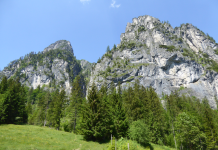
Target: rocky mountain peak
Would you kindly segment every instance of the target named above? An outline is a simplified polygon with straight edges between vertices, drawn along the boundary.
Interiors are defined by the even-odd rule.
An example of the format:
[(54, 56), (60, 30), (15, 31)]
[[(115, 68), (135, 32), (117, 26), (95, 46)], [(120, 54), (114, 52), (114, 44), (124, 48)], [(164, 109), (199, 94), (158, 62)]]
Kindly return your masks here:
[(120, 81), (122, 89), (133, 85), (133, 84), (137, 78), (140, 84), (146, 87), (152, 86), (159, 95), (161, 97), (163, 93), (168, 94), (178, 89), (182, 93), (202, 99), (206, 96), (212, 108), (217, 108), (215, 99), (218, 95), (218, 45), (213, 38), (206, 34), (196, 27), (191, 24), (183, 24), (178, 27), (173, 28), (168, 21), (161, 22), (159, 19), (145, 15), (147, 16), (141, 16), (137, 18), (133, 18), (132, 23), (127, 23), (125, 33), (122, 33), (120, 37), (121, 42), (117, 46), (110, 51), (105, 53), (95, 66), (90, 77), (90, 83), (95, 82), (95, 83), (99, 89), (104, 83), (107, 83), (109, 87), (112, 81), (116, 87)]
[(73, 50), (73, 49), (70, 42), (65, 40), (58, 40), (60, 41), (55, 41), (57, 42), (53, 43), (47, 47), (45, 48), (43, 52), (46, 52), (51, 50), (54, 49), (66, 50), (71, 51), (74, 55)]

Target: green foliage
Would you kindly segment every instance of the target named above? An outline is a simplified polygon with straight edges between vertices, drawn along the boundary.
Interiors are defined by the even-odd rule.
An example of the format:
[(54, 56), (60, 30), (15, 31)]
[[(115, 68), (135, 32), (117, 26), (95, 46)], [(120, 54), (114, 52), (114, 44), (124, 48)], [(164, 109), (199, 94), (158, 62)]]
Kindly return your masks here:
[(170, 52), (178, 51), (180, 49), (175, 48), (175, 46), (171, 45), (172, 46), (163, 45), (159, 45), (160, 48), (168, 49), (166, 50)]
[(101, 59), (100, 56), (97, 62), (98, 63), (102, 62), (101, 61)]
[(78, 149), (83, 150), (101, 150), (105, 149), (106, 150), (107, 148), (108, 143), (101, 143), (89, 141), (89, 142), (83, 140), (83, 136), (81, 135), (75, 135), (77, 134), (62, 131), (58, 131), (52, 128), (46, 127), (42, 127), (30, 125), (15, 125), (11, 124), (9, 125), (1, 125), (0, 128), (0, 140), (1, 142), (0, 149), (9, 150), (28, 150), (32, 149), (36, 150), (74, 150)]
[[(199, 122), (196, 118), (191, 115), (188, 114), (184, 112), (183, 112), (178, 115), (176, 120), (175, 123), (175, 129), (176, 135), (180, 145), (182, 145), (179, 147), (185, 147), (191, 149), (203, 149), (204, 142), (206, 138), (206, 135), (201, 130), (201, 126)], [(199, 143), (199, 138), (201, 141), (200, 145)]]
[(115, 146), (116, 148), (116, 150), (128, 150), (128, 146), (129, 144), (129, 149), (132, 150), (144, 150), (144, 147), (139, 144), (135, 141), (124, 139), (123, 137), (115, 142), (115, 138), (113, 136), (112, 144), (111, 146), (111, 142), (109, 143), (108, 144), (108, 149), (106, 150), (115, 150)]
[(81, 109), (84, 97), (82, 86), (83, 84), (82, 76), (80, 75), (78, 75), (75, 79), (72, 86), (71, 97), (70, 104), (67, 108), (66, 110), (67, 112), (67, 117), (65, 119), (67, 120), (69, 117), (69, 123), (64, 126), (65, 129), (64, 129), (66, 132), (66, 129), (70, 131), (74, 130), (73, 131), (75, 134), (77, 130), (78, 132), (77, 125), (80, 120), (81, 113)]
[[(12, 69), (18, 65), (19, 65), (19, 69), (18, 67), (17, 70), (14, 75), (14, 78), (21, 78), (26, 79), (26, 78), (25, 74), (21, 73), (21, 70), (28, 66), (33, 66), (34, 70), (37, 70), (37, 65), (41, 66), (45, 66), (44, 65), (49, 69), (51, 69), (52, 66), (51, 65), (56, 58), (61, 59), (67, 62), (69, 66), (70, 65), (73, 66), (77, 66), (77, 68), (73, 68), (69, 67), (65, 70), (69, 73), (70, 81), (72, 82), (74, 78), (77, 74), (76, 73), (78, 72), (72, 71), (76, 69), (80, 72), (81, 70), (79, 62), (76, 59), (72, 52), (66, 50), (56, 49), (55, 49), (50, 51), (44, 52), (40, 52), (36, 54), (37, 53), (32, 52), (26, 55), (20, 59), (18, 60), (12, 61), (5, 69), (12, 71)], [(49, 77), (51, 74), (52, 73), (48, 73)]]
[(114, 128), (111, 114), (109, 110), (109, 106), (107, 103), (107, 101), (103, 101), (105, 100), (99, 98), (96, 87), (93, 82), (91, 89), (89, 90), (87, 98), (88, 102), (89, 103), (84, 103), (83, 108), (82, 118), (81, 125), (81, 130), (83, 135), (86, 140), (95, 140), (100, 141), (108, 139)]
[(21, 86), (21, 84), (19, 81), (19, 79), (14, 80), (12, 79), (7, 80), (6, 76), (5, 78), (4, 76), (2, 82), (1, 80), (0, 89), (0, 124), (4, 123), (9, 124), (22, 124), (27, 122), (27, 115), (25, 107), (26, 97), (26, 92), (24, 86)]
[(130, 49), (134, 48), (136, 45), (136, 43), (132, 41), (127, 44), (127, 48)]
[(130, 41), (128, 42), (122, 41), (119, 47), (118, 48), (122, 51), (125, 49), (132, 49), (138, 46), (140, 47), (144, 45), (142, 44), (140, 44), (139, 42), (139, 44), (134, 41)]
[(106, 72), (111, 72), (111, 69), (109, 65), (106, 70)]
[[(28, 113), (28, 123), (34, 125), (47, 126), (62, 130), (69, 132), (74, 131), (75, 133), (82, 134), (86, 140), (101, 141), (106, 141), (110, 139), (112, 133), (118, 140), (116, 149), (122, 148), (125, 149), (127, 140), (122, 139), (127, 137), (129, 130), (129, 137), (136, 140), (143, 145), (149, 142), (161, 145), (165, 145), (179, 149), (217, 149), (218, 143), (218, 111), (211, 109), (208, 100), (204, 99), (202, 103), (195, 97), (180, 96), (177, 92), (173, 92), (169, 95), (164, 95), (161, 101), (153, 88), (143, 88), (137, 79), (134, 84), (122, 91), (120, 84), (115, 88), (116, 83), (111, 82), (109, 90), (106, 83), (99, 89), (93, 84), (87, 95), (87, 100), (83, 99), (81, 84), (83, 81), (81, 76), (77, 76), (74, 81), (71, 96), (67, 99), (63, 90), (46, 91), (43, 87), (38, 86), (36, 89), (30, 88), (26, 88), (19, 83), (19, 79), (16, 80), (4, 78), (0, 84), (0, 114), (1, 124), (6, 123), (26, 123)], [(129, 143), (133, 142), (136, 146), (142, 148), (136, 142), (128, 141)], [(130, 144), (130, 148), (134, 148), (134, 144)], [(125, 64), (125, 60), (119, 62)], [(201, 52), (199, 55), (203, 55)]]
[(207, 35), (206, 35), (209, 40), (210, 40), (214, 43), (216, 43), (216, 42), (213, 38), (212, 36), (211, 38), (207, 32)]
[(183, 42), (182, 38), (177, 39), (180, 41), (178, 42)]
[(104, 56), (110, 58), (108, 59), (112, 59), (112, 53), (106, 53)]
[(184, 86), (180, 86), (179, 91), (183, 90), (184, 89), (186, 88)]
[(138, 121), (134, 121), (130, 126), (129, 133), (129, 137), (134, 140), (135, 140), (139, 143), (143, 145), (146, 145), (151, 141), (149, 128), (146, 125), (142, 120), (136, 120)]
[(114, 51), (116, 51), (117, 48), (115, 44), (114, 43), (113, 50)]
[(209, 55), (200, 51), (199, 50), (200, 55), (197, 55), (194, 51), (190, 50), (184, 48), (183, 51), (182, 55), (187, 57), (191, 58), (191, 60), (195, 61), (203, 66), (207, 65), (206, 64), (211, 66), (206, 69), (210, 70), (213, 70), (217, 72), (218, 72), (218, 63), (215, 61), (209, 58)]
[(139, 26), (138, 31), (138, 33), (145, 31), (146, 31), (144, 26)]
[(218, 55), (218, 48), (214, 50), (215, 54)]
[(60, 93), (57, 89), (53, 94), (52, 96), (52, 100), (50, 104), (50, 106), (48, 110), (48, 116), (49, 124), (53, 127), (55, 127), (58, 131), (60, 127), (60, 125), (61, 117), (63, 116), (63, 112), (65, 108), (66, 98), (64, 89), (63, 91), (62, 89)]
[(108, 45), (106, 51), (108, 54), (110, 51), (110, 47)]

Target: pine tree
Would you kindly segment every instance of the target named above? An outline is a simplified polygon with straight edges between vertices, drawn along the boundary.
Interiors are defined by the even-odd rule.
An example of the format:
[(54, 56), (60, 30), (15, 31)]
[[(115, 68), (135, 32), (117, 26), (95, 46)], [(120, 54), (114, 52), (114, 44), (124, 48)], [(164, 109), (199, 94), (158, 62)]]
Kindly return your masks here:
[(75, 80), (72, 87), (71, 96), (71, 100), (72, 98), (70, 105), (70, 107), (72, 111), (72, 115), (73, 115), (71, 119), (72, 119), (73, 132), (75, 133), (77, 121), (79, 117), (78, 115), (79, 115), (81, 108), (81, 107), (83, 100), (84, 97), (82, 89), (82, 80), (81, 75), (78, 75), (75, 79)]
[(4, 93), (4, 95), (2, 100), (2, 104), (1, 104), (4, 109), (2, 113), (1, 119), (2, 123), (12, 124), (15, 123), (22, 123), (26, 122), (27, 118), (27, 114), (25, 109), (26, 95), (24, 87), (22, 87), (18, 79), (15, 81), (11, 79), (10, 79), (7, 86), (8, 86), (7, 92), (6, 90)]
[(157, 144), (162, 143), (163, 131), (164, 124), (162, 123), (164, 122), (163, 117), (163, 108), (161, 103), (157, 94), (151, 86), (148, 90), (150, 92), (147, 94), (149, 99), (151, 100), (151, 105), (150, 109), (151, 107), (152, 116), (149, 118), (151, 118), (150, 131), (152, 132), (152, 136), (153, 136), (152, 142), (157, 143)]
[(7, 89), (8, 85), (7, 81), (7, 77), (5, 76), (4, 76), (1, 82), (0, 87), (0, 94), (3, 94)]
[(106, 51), (107, 53), (110, 52), (110, 47), (108, 45)]
[(49, 125), (53, 126), (54, 127), (58, 130), (59, 130), (60, 124), (60, 120), (63, 115), (63, 110), (64, 112), (66, 102), (66, 98), (65, 94), (66, 94), (64, 90), (60, 90), (62, 91), (60, 93), (57, 89), (52, 95), (52, 100), (49, 106), (48, 113), (48, 117)]
[(122, 96), (121, 92), (122, 94), (122, 90), (119, 82), (117, 94), (117, 98), (118, 100), (116, 105), (115, 106), (115, 126), (116, 130), (117, 138), (125, 137), (127, 134), (129, 126), (129, 122), (124, 109), (123, 106)]
[(176, 104), (175, 100), (176, 102), (177, 95), (173, 93), (169, 96), (167, 96), (166, 101), (167, 105), (166, 110), (167, 108), (167, 112), (169, 115), (169, 120), (171, 127), (174, 139), (176, 150), (177, 148), (177, 144), (175, 135), (174, 122), (176, 118), (178, 112), (178, 108), (177, 108)]
[(87, 99), (88, 102), (83, 104), (83, 109), (82, 118), (81, 129), (85, 139), (88, 140), (94, 140), (101, 141), (110, 138), (110, 135), (114, 130), (113, 122), (111, 114), (109, 107), (109, 105), (106, 99), (107, 99), (105, 95), (104, 95), (102, 99), (99, 98), (99, 93), (98, 95), (97, 89), (94, 83), (93, 82), (91, 89), (89, 89)]
[(212, 109), (211, 109), (207, 99), (205, 99), (201, 102), (204, 104), (204, 115), (203, 120), (204, 118), (204, 123), (203, 125), (205, 133), (207, 138), (206, 139), (207, 149), (216, 149), (218, 148), (216, 139), (218, 135), (217, 134), (217, 127), (215, 125), (214, 119), (212, 118), (214, 118), (213, 114)]

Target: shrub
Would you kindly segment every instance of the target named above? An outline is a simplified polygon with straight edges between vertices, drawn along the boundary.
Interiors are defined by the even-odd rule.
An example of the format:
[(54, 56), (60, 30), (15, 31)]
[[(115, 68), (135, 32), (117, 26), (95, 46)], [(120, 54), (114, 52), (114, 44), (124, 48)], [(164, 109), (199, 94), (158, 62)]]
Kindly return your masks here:
[(218, 48), (214, 50), (216, 55), (218, 55)]
[(159, 45), (159, 49), (160, 48), (168, 49), (166, 50), (170, 52), (177, 51), (179, 50), (174, 47), (176, 46), (170, 45), (172, 46), (163, 45)]
[(208, 58), (209, 58), (209, 55), (207, 53), (203, 53), (203, 57)]
[(127, 48), (131, 49), (135, 47), (136, 46), (135, 42), (130, 42), (127, 44)]
[(111, 69), (109, 65), (106, 70), (107, 72), (111, 72)]
[(138, 33), (145, 31), (146, 31), (144, 26), (139, 26), (138, 31)]
[(101, 61), (100, 56), (97, 62), (98, 63), (102, 62)]
[(142, 120), (136, 120), (138, 121), (134, 121), (130, 126), (129, 131), (129, 137), (134, 140), (135, 140), (139, 143), (143, 145), (147, 145), (150, 141), (150, 133), (149, 129), (146, 125)]
[(179, 42), (183, 42), (182, 38), (179, 38)]
[[(116, 149), (119, 150), (128, 150), (128, 142), (129, 144), (129, 149), (132, 150), (142, 150), (145, 148), (143, 147), (136, 142), (131, 140), (124, 139), (122, 136), (117, 142), (116, 140)], [(110, 144), (109, 142), (108, 149), (106, 150), (115, 150), (115, 138), (113, 138), (112, 142), (112, 146), (110, 141)]]

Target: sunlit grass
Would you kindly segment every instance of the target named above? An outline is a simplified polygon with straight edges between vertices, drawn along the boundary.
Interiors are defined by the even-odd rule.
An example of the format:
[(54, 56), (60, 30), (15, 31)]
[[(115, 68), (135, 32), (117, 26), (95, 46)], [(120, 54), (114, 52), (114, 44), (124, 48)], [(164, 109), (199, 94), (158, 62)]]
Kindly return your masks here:
[(1, 125), (0, 128), (0, 149), (21, 149), (19, 150), (31, 149), (44, 150), (49, 149), (56, 150), (54, 149), (60, 150), (58, 149), (65, 150), (80, 149), (80, 150), (84, 149), (88, 149), (92, 150), (97, 149), (101, 149), (106, 148), (107, 143), (105, 144), (101, 144), (94, 142), (88, 142), (83, 140), (81, 135), (74, 135), (76, 134), (60, 131), (55, 130), (47, 127), (42, 127), (27, 125)]
[[(83, 139), (82, 135), (77, 135), (72, 133), (61, 131), (57, 131), (57, 130), (46, 127), (41, 127), (29, 125), (14, 125), (10, 124), (12, 125), (0, 125), (0, 149), (7, 150), (61, 150), (107, 150), (107, 146), (111, 143), (105, 143), (101, 144), (97, 142), (87, 141), (83, 140)], [(172, 150), (169, 148), (165, 148), (161, 146), (155, 145), (152, 144), (155, 150)]]

